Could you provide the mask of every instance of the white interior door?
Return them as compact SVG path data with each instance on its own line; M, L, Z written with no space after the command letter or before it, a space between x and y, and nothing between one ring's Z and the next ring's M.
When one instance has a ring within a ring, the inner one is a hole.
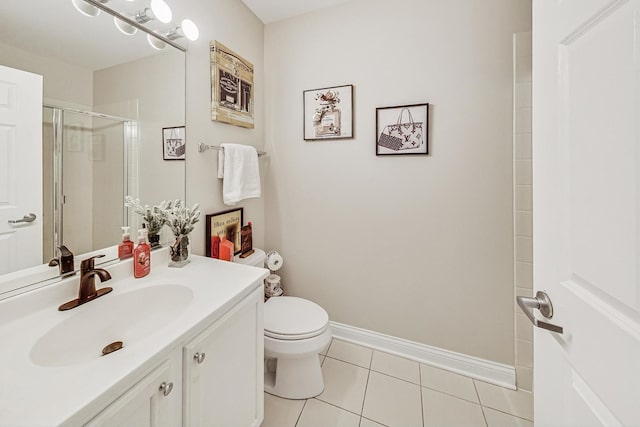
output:
M536 290L547 290L555 312L551 319L537 318L564 327L562 335L535 327L535 421L538 426L639 426L640 421L640 141L638 137L639 111L640 4L638 0L533 0L533 66L534 286Z
M42 264L42 76L6 67L0 65L0 274ZM30 221L35 214L35 219ZM16 223L10 221L22 221Z

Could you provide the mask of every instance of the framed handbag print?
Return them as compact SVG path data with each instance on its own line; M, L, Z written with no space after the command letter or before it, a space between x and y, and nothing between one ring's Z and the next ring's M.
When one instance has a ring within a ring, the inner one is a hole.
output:
M411 105L376 108L376 155L426 155L429 153L428 146L428 117L429 103Z

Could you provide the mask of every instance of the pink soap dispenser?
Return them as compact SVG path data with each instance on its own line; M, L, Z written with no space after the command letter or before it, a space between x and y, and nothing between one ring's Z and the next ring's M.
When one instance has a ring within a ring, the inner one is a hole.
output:
M147 235L148 231L145 228L138 230L139 242L137 246L134 251L134 278L140 278L144 277L149 274L151 268L150 251L151 253L150 246L147 241Z

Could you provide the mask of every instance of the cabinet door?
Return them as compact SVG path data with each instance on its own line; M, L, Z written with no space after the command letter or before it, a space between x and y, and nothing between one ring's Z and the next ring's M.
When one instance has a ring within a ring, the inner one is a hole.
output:
M172 420L176 409L180 406L181 402L179 390L173 390L173 383L171 379L171 366L170 361L166 361L121 396L93 419L85 425L92 427L104 426L115 427L119 426L126 427L134 426L138 427L153 426L168 426L174 427Z
M261 287L228 312L219 320L184 347L184 402L183 413L185 426L196 427L201 426L240 427L259 426L263 419L263 306L263 292Z

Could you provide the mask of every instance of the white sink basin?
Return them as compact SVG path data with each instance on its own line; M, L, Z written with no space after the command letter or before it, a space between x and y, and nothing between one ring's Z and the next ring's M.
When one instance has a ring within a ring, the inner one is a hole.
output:
M91 361L101 357L111 357L102 355L102 349L109 344L121 340L125 346L116 353L125 352L128 346L133 346L155 332L161 329L185 311L193 299L193 291L189 288L181 285L163 284L143 288L120 294L108 294L68 312L60 312L69 317L46 332L33 346L30 353L31 359L37 365L50 367L74 365Z

